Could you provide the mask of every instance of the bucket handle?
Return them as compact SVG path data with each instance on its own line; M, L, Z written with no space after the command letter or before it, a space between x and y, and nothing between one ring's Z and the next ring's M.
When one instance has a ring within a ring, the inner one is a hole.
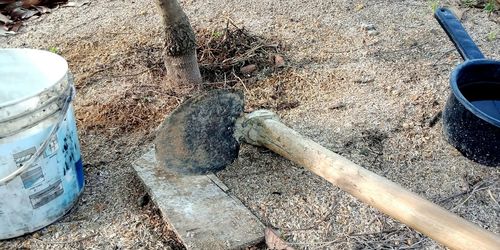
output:
M38 149L32 156L25 164L8 175L0 179L0 186L5 185L25 171L27 169L31 167L35 161L37 161L42 154L46 149L50 141L50 138L52 138L58 130L61 124L66 116L67 111L69 108L70 104L73 99L75 95L75 88L70 77L69 81L71 85L69 89L69 93L64 101L63 106L61 109L61 114L57 122L53 127L50 132L48 136L41 145Z

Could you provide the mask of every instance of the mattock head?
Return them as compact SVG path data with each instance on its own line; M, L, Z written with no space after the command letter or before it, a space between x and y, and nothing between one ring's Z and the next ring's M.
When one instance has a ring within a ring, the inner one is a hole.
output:
M183 103L169 115L159 127L155 141L156 157L158 163L168 171L183 174L202 174L221 170L237 158L239 150L239 143L234 137L235 121L243 113L244 105L244 98L241 92L222 90L215 90L190 99Z

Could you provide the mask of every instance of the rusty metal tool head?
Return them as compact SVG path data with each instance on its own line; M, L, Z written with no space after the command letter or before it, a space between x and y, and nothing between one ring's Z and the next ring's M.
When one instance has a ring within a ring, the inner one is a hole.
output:
M155 142L156 154L157 162L168 170L173 172L185 174L200 174L217 171L222 169L227 165L234 161L238 155L239 147L239 143L233 136L235 128L235 123L238 117L242 114L244 105L244 98L242 93L233 91L215 90L188 100L171 113L162 124L159 129Z

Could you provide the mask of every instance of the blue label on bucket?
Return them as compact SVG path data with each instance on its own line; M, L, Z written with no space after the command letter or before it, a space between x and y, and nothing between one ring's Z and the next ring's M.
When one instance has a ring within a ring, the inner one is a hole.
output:
M75 164L75 168L77 180L79 190L81 190L83 188L84 182L84 180L83 165L81 157Z

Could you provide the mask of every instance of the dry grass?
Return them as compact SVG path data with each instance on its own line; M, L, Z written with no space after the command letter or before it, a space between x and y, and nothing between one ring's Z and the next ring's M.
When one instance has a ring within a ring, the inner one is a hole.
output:
M282 50L280 45L251 34L241 28L230 26L230 22L222 31L202 29L197 32L199 46L197 50L200 66L205 82L202 87L184 86L170 86L165 84L164 77L166 71L162 61L161 39L151 39L151 35L122 33L107 34L118 42L106 42L83 38L73 41L65 42L60 46L61 52L69 62L75 76L76 89L80 92L76 107L78 115L78 126L84 131L96 129L104 131L108 134L143 131L147 133L152 131L164 118L169 113L184 100L196 92L214 88L235 88L245 90L256 88L258 92L250 97L255 106L283 109L297 107L297 101L281 100L285 90L281 80L288 76L278 73L269 79L274 82L265 81L258 84L254 83L279 70L274 64L274 55ZM241 67L257 64L256 72L242 73ZM271 102L266 101L268 92L274 92ZM120 42L120 40L133 42Z
M166 113L170 112L190 90L188 87L173 89L161 83L165 71L161 61L161 50L157 43L145 36L137 35L131 40L135 43L115 43L95 41L84 39L77 41L71 41L61 47L62 54L68 59L76 77L75 81L77 89L80 93L77 103L78 124L83 130L98 129L106 131L110 134L124 132L132 132L140 130L148 131L161 121ZM122 37L130 34L123 34Z

